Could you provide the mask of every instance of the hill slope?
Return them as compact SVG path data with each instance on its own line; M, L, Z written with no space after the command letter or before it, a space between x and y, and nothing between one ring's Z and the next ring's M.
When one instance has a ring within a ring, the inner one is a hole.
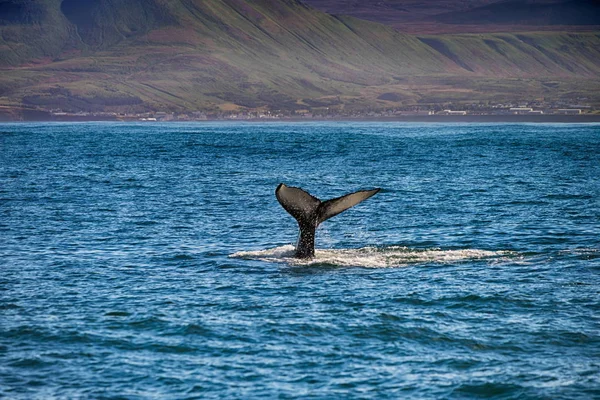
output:
M554 95L587 96L597 88L600 74L600 38L595 34L520 34L433 36L413 36L400 33L389 27L348 17L336 17L316 11L295 0L259 0L251 2L240 0L87 0L11 0L0 3L4 18L0 22L0 68L0 104L22 104L33 107L73 110L116 110L120 111L221 109L267 107L290 110L322 106L363 108L388 106L392 103L407 104L438 99L443 95L450 99L474 100L552 95L543 83L553 81Z

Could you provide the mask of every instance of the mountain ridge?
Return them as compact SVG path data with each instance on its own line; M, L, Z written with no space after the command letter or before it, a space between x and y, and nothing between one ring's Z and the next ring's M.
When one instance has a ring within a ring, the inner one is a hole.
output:
M292 110L320 107L357 108L377 108L439 100L440 94L463 101L488 101L495 98L550 96L545 81L559 81L556 95L587 96L597 86L600 73L600 38L597 34L539 33L476 35L407 35L386 26L350 17L327 15L294 0L259 0L251 3L239 0L153 0L154 7L139 13L140 0L93 0L84 16L72 0L22 1L11 0L11 7L27 3L29 14L11 16L10 21L1 22L0 61L3 72L0 78L0 105L18 104L46 109L135 111L162 110L220 110L263 107ZM489 87L495 87L498 95L492 96ZM516 83L515 79L526 79L525 83Z

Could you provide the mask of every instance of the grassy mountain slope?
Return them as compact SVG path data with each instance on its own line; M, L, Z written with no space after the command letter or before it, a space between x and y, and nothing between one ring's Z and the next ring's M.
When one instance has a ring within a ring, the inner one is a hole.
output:
M394 103L411 103L438 98L445 92L450 99L485 99L490 84L506 96L540 96L548 94L542 82L559 79L563 89L555 94L584 95L597 88L600 74L600 37L596 34L567 34L561 33L427 36L413 36L400 33L387 26L348 17L336 17L316 11L295 0L157 0L142 2L138 0L11 0L13 13L0 22L0 68L0 104L24 104L28 106L72 110L115 110L124 111L222 109L269 106L278 109L296 109L318 106L366 108L388 106L390 102L377 99L383 94ZM588 82L582 90L574 88L583 78ZM529 85L516 82L515 77L531 80ZM505 79L505 84L498 84L497 79Z
M60 0L35 1L15 0L0 0L0 67L7 66L13 66L29 62L33 60L40 62L47 57L52 57L68 49L73 49L77 47L68 22L60 10Z
M555 76L572 77L599 77L598 60L600 56L599 38L598 34L581 33L577 34L535 33L511 34L425 36L419 37L422 41L454 61L465 69L480 75L511 77Z

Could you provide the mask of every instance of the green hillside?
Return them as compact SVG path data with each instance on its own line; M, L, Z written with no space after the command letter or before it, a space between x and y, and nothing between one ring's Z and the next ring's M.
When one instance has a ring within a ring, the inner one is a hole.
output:
M570 97L585 97L600 104L600 36L595 33L543 33L425 36L419 37L402 34L386 26L347 17L336 17L316 11L295 0L150 0L11 0L0 3L0 105L20 104L47 109L123 111L168 110L172 111L269 107L290 110L324 106L366 109L421 102L470 101Z

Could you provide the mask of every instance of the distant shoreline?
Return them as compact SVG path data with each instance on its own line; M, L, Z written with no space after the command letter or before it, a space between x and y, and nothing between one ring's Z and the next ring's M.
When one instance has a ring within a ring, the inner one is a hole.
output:
M458 116L436 115L430 115L426 116L406 116L382 117L332 118L309 119L297 118L282 119L282 121L330 121L351 122L355 121L374 122L415 122L434 123L457 122L479 122L498 123L507 122L530 123L579 123L600 122L600 115L537 115L533 116L523 115L474 115Z
M566 115L557 115L550 114L546 115L437 115L415 116L371 117L358 117L304 118L299 117L281 118L228 119L186 120L156 121L140 121L136 119L120 119L116 117L93 117L57 116L50 118L35 118L20 120L0 120L0 123L63 122L121 122L128 123L135 122L151 124L156 123L200 123L223 122L231 123L242 122L252 123L261 122L265 123L290 122L408 122L431 123L548 123L593 123L600 122L600 114Z

